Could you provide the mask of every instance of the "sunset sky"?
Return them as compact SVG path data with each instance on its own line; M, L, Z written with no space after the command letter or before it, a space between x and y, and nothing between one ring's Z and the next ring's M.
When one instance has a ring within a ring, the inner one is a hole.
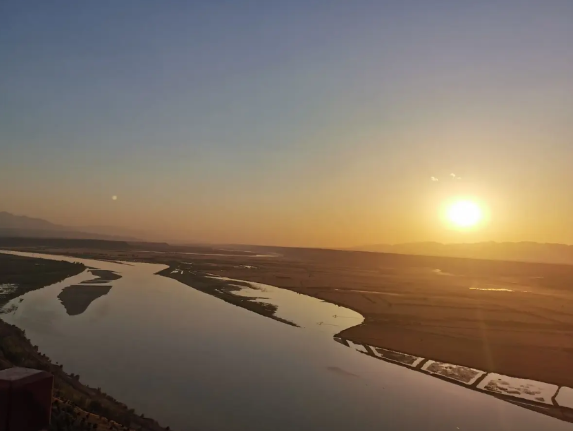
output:
M458 1L312 1L178 1L136 0L58 1L4 1L0 7L0 210L44 218L58 224L116 226L147 231L153 239L333 247L418 241L531 241L573 243L573 0ZM478 203L486 218L470 229L455 229L443 220L444 207L462 198Z

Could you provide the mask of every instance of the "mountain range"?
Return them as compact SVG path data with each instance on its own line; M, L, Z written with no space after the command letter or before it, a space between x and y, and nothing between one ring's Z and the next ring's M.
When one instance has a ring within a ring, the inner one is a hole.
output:
M355 247L344 249L350 251L360 251L414 255L483 259L538 262L562 264L573 264L573 245L553 243L523 242L497 242L457 243L447 244L435 242L417 242L400 244L378 244ZM145 232L115 227L97 226L90 226L74 227L59 225L43 219L11 214L7 212L0 212L0 237L58 238L67 239L90 239L128 241L138 241L145 240L147 236Z
M0 237L25 237L48 238L83 239L117 240L132 241L139 240L145 233L120 228L100 226L73 227L58 225L43 219L11 214L7 212L0 212Z
M470 258L515 261L522 261L565 264L573 264L573 245L553 243L523 242L494 242L460 243L447 244L435 242L419 242L390 245L384 244L367 245L353 248L349 250L415 255Z

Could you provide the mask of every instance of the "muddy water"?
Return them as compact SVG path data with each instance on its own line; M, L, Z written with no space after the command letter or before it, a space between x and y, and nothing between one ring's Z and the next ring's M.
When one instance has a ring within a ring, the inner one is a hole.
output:
M26 294L22 302L12 302L19 308L2 318L26 330L27 336L55 361L62 363L67 371L79 374L85 383L101 388L137 410L176 430L345 430L351 429L376 430L573 430L573 425L550 418L411 370L364 355L333 341L331 331L316 330L308 323L296 328L231 305L170 279L155 275L164 265L138 264L126 265L67 257L26 255L81 262L94 268L116 271L122 278L110 282L110 292L92 302L83 314L69 316L58 299L61 289L94 278L87 272L52 286ZM300 301L283 308L285 318L297 319L286 311L291 307L308 322L316 322L316 318L304 314L322 313L311 297L305 310L305 296L300 295ZM350 317L350 310L337 308L337 315ZM344 318L335 322L344 329ZM355 322L350 319L345 325L352 326Z

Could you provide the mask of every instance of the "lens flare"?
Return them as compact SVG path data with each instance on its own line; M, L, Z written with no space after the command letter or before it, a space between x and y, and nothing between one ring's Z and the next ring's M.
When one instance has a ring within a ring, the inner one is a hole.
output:
M461 200L455 202L448 207L447 212L447 219L453 224L458 227L466 228L474 226L482 220L483 216L483 212L478 204L472 201L466 200Z

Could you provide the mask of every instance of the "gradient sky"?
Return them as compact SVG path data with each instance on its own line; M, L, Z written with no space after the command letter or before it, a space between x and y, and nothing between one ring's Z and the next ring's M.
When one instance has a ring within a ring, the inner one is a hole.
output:
M109 225L145 230L156 239L335 247L416 241L536 241L573 243L573 4L572 0L458 1L325 1L302 0L280 1L175 1L140 0L54 1L4 1L0 6L0 210L44 218L66 225ZM488 209L488 222L466 233L450 229L440 219L443 206L456 197L472 197Z

